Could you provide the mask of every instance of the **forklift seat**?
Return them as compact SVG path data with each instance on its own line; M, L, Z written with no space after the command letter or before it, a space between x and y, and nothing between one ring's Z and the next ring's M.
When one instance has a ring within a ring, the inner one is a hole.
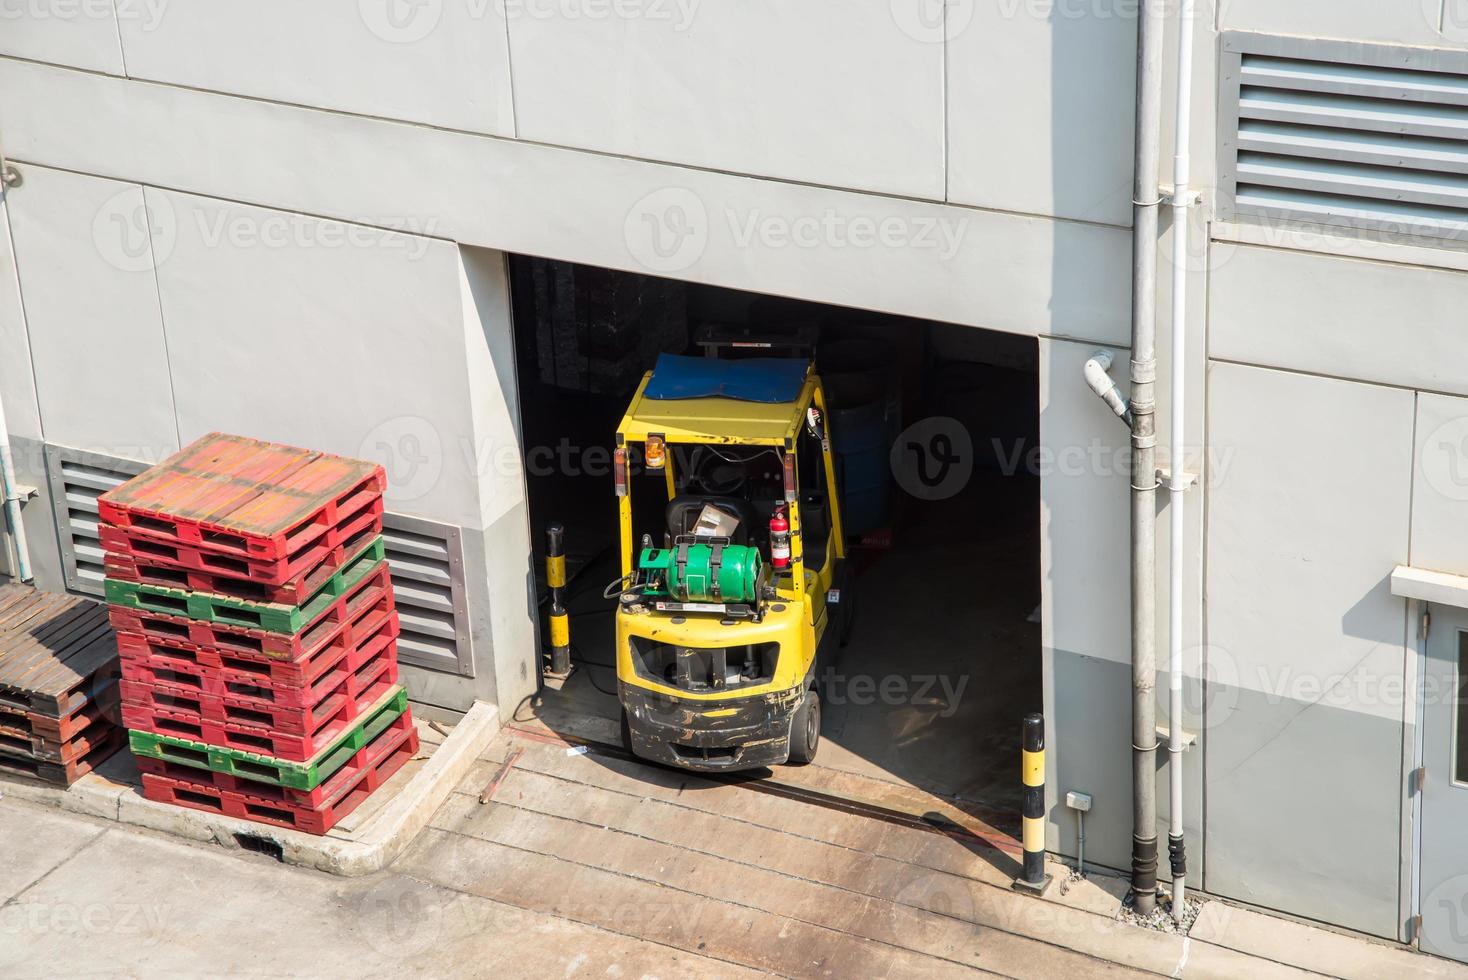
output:
M739 523L731 537L731 543L739 545L749 545L753 536L754 543L758 543L760 528L755 508L749 501L742 498L701 494L679 494L668 503L666 513L668 532L675 538L679 535L692 534L700 513L705 505L710 505L723 512L738 518Z

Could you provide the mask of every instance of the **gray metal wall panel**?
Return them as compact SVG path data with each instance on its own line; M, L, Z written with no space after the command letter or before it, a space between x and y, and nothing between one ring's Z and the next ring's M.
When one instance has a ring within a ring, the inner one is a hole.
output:
M168 226L146 211L140 186L20 163L24 184L6 192L42 419L48 442L99 451L108 455L157 461L178 448L166 345L153 272L155 249L169 238Z
M1209 291L1209 353L1217 358L1413 388L1468 394L1468 344L1464 340L1463 310L1468 302L1468 273L1414 267L1282 249L1215 243L1212 249L1213 270Z
M125 73L118 39L117 4L78 4L68 6L20 6L8 8L0 38L0 54L119 75ZM141 14L146 7L156 10L165 9L165 4L128 4L132 14Z
M216 429L380 461L387 470L386 508L467 528L482 527L464 349L464 327L456 248L447 242L149 188L146 193L153 212L171 215L175 230L167 257L158 264L158 289L168 336L181 436L187 441Z
M39 493L24 505L22 510L35 587L49 591L60 592L65 590L65 574L50 487L46 471L46 454L44 444L29 438L12 436L12 446L19 482L36 487Z
M194 0L185 4L166 4L166 16L123 16L113 46L122 45L129 77L503 136L514 135L504 3L440 2L402 10L403 16L392 20L396 8L383 2L303 4L290 0L256 0L246 7L226 0ZM130 14L149 5L137 1L121 7Z
M974 325L1025 335L1050 334L1124 343L1127 334L1129 238L1123 229L976 210L675 167L147 84L0 59L0 123L9 153L91 173L120 173L149 184L353 221L436 220L435 234L456 242L640 271L640 247L627 234L654 217L655 192L689 190L709 215L708 234L676 275L687 280ZM892 219L907 233L863 248L825 239L809 247L735 235L751 216L819 221L828 213L843 221ZM188 119L187 127L150 124L159 119Z
M1389 572L1407 559L1412 469L1414 395L1410 392L1229 364L1214 364L1209 381L1213 448L1229 452L1229 466L1209 494L1207 589L1210 666L1206 757L1208 867L1203 887L1218 894L1393 938L1398 934L1398 905L1406 610L1389 592Z
M1461 0L1447 0L1449 16L1445 24L1438 18L1443 6L1438 0L1402 0L1388 3L1384 0L1332 0L1328 4L1316 0L1224 0L1220 4L1219 25L1222 30L1237 30L1406 44L1461 47L1468 39Z
M1133 133L1137 23L1120 0L1088 8L1090 16L1063 15L1046 4L975 3L951 6L946 71L950 96L946 118L948 137L948 199L952 202L1128 226L1131 220Z
M3 400L7 424L12 438L23 436L40 441L42 432L33 374L30 346L10 230L9 210L4 198L0 196L0 396Z
M1071 789L1092 792L1098 803L1088 822L1089 859L1117 868L1128 865L1130 844L1130 643L1127 562L1129 534L1128 478L1125 466L1104 471L1083 462L1079 469L1050 472L1041 476L1042 625L1046 710L1050 729L1047 756L1049 796L1047 845L1055 850L1074 850L1074 816L1065 811L1062 794ZM1046 448L1101 446L1100 460L1115 461L1127 444L1127 431L1081 381L1082 366L1095 348L1088 345L1042 340L1040 344L1040 441Z
M518 137L523 139L735 172L940 200L944 190L944 49L941 25L934 29L930 18L943 12L926 0L891 0L855 4L838 0L745 0L739 3L685 2L648 6L644 17L512 17L509 26Z
M1468 398L1421 394L1418 398L1416 467L1412 521L1411 562L1413 566L1468 576Z

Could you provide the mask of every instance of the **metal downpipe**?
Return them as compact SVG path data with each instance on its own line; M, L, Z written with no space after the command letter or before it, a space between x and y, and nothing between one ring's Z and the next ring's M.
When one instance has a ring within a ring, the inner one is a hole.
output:
M1133 221L1131 408L1132 487L1131 558L1133 822L1132 885L1135 910L1145 915L1155 908L1157 884L1156 731L1156 498L1158 485L1156 463L1156 310L1163 29L1161 0L1142 0L1139 6Z
M1185 465L1187 348L1188 218L1192 202L1190 158L1193 46L1191 34L1194 11L1194 0L1180 0L1176 89L1176 113L1172 207L1173 264L1172 281L1169 488L1170 547L1169 584L1169 854L1173 885L1172 914L1175 921L1181 921L1185 910L1186 886L1186 851L1183 824L1183 675L1185 494L1186 486Z
M22 495L19 489L3 409L0 409L0 487L3 487L5 522L10 532L15 558L15 577L18 582L30 582L33 577L30 562L27 540L21 512Z

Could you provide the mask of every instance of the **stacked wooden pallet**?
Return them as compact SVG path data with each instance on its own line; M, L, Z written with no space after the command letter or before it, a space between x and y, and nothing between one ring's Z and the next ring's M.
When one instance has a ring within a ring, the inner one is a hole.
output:
M397 673L398 618L381 535L385 474L375 464L215 433L99 498L109 601L122 664L122 714L148 799L324 834L407 761L417 749L417 737Z
M90 600L41 592L20 584L0 586L0 772L23 775L66 786L101 763L123 744L124 734L117 722L117 648L104 605Z

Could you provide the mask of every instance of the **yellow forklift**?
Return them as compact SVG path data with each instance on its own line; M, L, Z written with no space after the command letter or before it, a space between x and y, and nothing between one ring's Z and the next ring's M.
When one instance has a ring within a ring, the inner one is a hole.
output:
M606 590L616 601L617 672L624 747L639 757L682 769L730 771L812 761L819 743L821 708L817 685L823 666L850 634L854 608L841 528L840 500L821 384L807 360L794 358L723 360L663 355L641 383L616 433L614 472L620 515L621 577ZM661 475L660 488L633 501L634 476Z

